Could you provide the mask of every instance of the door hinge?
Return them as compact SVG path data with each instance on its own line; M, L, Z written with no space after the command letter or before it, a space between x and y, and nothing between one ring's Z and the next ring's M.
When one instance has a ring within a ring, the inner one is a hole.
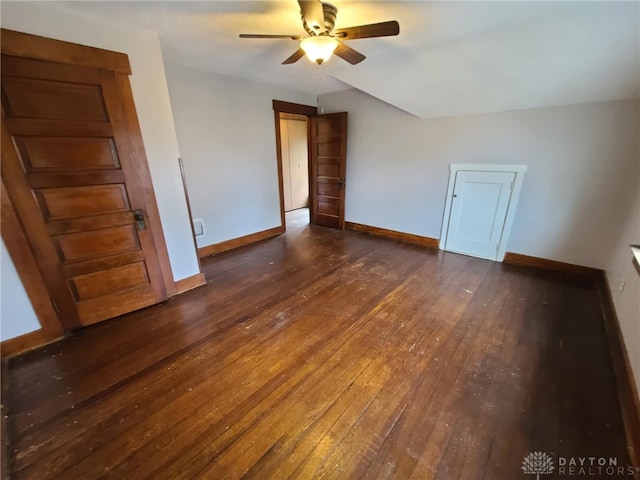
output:
M513 180L510 185L510 190L513 190L514 184Z
M51 302L54 309L56 313L60 313L60 310L58 305L55 299L53 298L51 298Z
M498 244L496 247L496 252L499 252L500 245Z

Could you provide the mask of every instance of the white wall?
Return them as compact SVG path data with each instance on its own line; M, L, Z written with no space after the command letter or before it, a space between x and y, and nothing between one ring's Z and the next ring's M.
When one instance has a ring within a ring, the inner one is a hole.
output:
M316 97L307 94L269 85L222 76L168 63L166 69L177 134L184 165L193 216L205 220L206 235L198 237L198 246L201 247L280 226L280 217L274 115L272 105L274 99L310 105L316 105Z
M617 245L611 250L606 270L607 277L614 302L616 311L624 339L637 386L640 387L640 274L632 264L632 255L629 248L629 244L640 244L640 187L636 191L635 201L630 201L625 210L626 216L626 224L624 229L618 237ZM640 186L640 178L636 172L636 183ZM620 292L619 287L624 280L624 288Z
M116 51L128 54L133 74L130 79L139 120L168 250L173 276L177 280L197 274L199 270L192 239L187 211L177 161L179 155L159 40L153 33L112 24L102 19L56 9L46 3L26 2L3 2L1 6L1 24L4 28ZM2 340L23 333L25 328L36 329L40 326L31 322L33 310L26 296L18 295L11 300L11 310L2 309ZM8 295L9 291L23 289L15 270L9 268L10 262L2 261L2 296Z
M1 272L0 281L0 317L2 320L0 327L0 342L15 337L40 329L40 325L11 259L3 240L0 247L0 268Z
M419 119L356 90L350 90L319 96L318 105L325 113L347 111L349 116L346 205L346 220L439 239L450 163L475 163L522 164L528 167L507 251L599 268L607 267L609 250L616 244L623 224L627 206L638 188L638 136L640 105L639 101L618 101L439 119Z

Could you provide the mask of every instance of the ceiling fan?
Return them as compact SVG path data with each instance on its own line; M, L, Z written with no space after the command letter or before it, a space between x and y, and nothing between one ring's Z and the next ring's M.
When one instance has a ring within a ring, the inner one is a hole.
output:
M396 20L344 28L334 30L337 13L337 8L331 4L316 0L298 0L301 10L303 28L309 34L305 38L301 35L239 34L240 38L254 38L271 39L286 38L294 40L301 40L299 49L285 60L282 64L291 64L296 62L306 54L308 58L318 64L322 64L330 58L333 53L344 60L353 65L358 64L367 57L341 41L399 35L399 24Z

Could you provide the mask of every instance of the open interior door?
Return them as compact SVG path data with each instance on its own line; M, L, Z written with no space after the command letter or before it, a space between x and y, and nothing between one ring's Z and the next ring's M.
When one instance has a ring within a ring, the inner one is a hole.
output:
M142 192L152 186L142 184L134 158L138 154L132 147L124 110L125 102L130 101L123 93L121 85L128 81L126 75L101 68L46 61L2 54L1 58L2 120L2 142L1 175L51 298L52 303L66 329L87 325L160 302L167 298L153 237L152 225L147 224L148 204ZM22 34L4 35L2 41L14 37L21 42L53 42L56 48L80 49L84 47Z
M347 112L336 113L316 116L311 116L311 170L310 174L311 192L311 219L313 223L334 228L344 229L346 160L347 122Z

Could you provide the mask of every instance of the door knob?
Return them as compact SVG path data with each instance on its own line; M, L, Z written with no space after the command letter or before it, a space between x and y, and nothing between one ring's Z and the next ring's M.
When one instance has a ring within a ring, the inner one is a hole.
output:
M144 214L140 209L134 211L134 219L136 222L138 230L142 231L146 230L146 226Z

